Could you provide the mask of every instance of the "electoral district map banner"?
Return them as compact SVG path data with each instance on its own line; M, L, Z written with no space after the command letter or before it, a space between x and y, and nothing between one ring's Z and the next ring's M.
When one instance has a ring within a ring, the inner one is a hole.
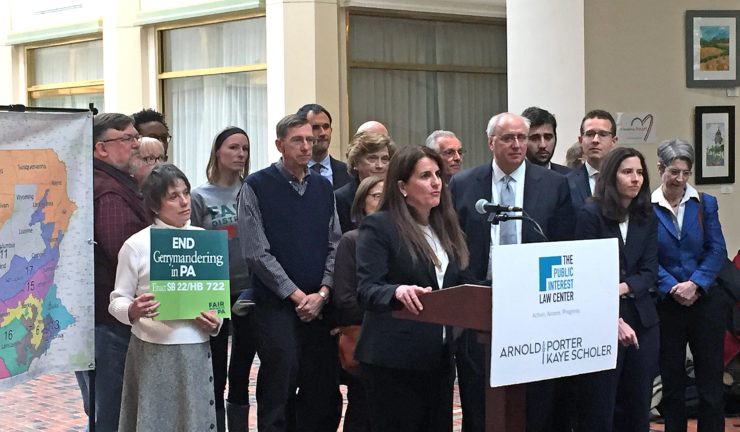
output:
M619 260L617 239L539 243L492 247L492 332L490 385L494 387L529 382L615 368L617 353Z
M44 373L90 369L94 367L93 245L92 160L92 113L30 113L0 112L0 388L6 388Z

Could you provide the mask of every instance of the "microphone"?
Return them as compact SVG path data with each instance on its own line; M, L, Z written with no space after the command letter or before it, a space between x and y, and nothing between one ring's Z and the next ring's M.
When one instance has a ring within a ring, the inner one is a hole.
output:
M493 204L484 199L481 199L476 202L475 207L476 211L480 214L492 213L513 212L523 212L523 208L514 206L510 206L495 204Z

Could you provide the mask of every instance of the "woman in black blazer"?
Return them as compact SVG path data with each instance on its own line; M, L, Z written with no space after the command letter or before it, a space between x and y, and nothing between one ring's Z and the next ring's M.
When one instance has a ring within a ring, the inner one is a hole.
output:
M366 310L360 338L354 355L360 362L367 392L372 431L432 432L452 430L452 333L450 327L392 318L392 309L405 308L416 315L423 307L423 293L468 282L467 273L462 272L469 262L468 251L443 179L443 163L437 152L421 146L408 146L399 151L391 160L384 188L381 210L365 218L361 226L357 243L358 296L361 304Z
M619 238L620 275L619 292L619 346L616 369L578 376L579 408L578 431L649 431L649 415L652 392L652 382L658 371L659 328L654 296L657 283L657 224L651 205L648 174L643 156L636 149L619 147L613 150L604 158L592 201L584 206L578 215L576 230L576 239Z

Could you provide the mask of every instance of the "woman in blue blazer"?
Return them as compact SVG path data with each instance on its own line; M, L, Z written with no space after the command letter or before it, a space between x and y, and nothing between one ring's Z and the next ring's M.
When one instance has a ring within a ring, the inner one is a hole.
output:
M620 272L619 295L619 344L616 369L577 376L578 408L577 431L626 431L649 432L649 416L653 380L656 375L659 343L658 318L653 299L657 281L657 257L656 220L651 207L648 175L643 156L636 149L620 147L613 150L604 158L592 201L583 206L577 218L576 239L618 238L619 242Z
M366 217L360 226L356 249L359 302L366 310L355 356L360 363L368 399L371 429L378 432L446 432L452 430L452 333L450 327L394 318L390 312L395 308L405 308L416 315L423 307L423 293L471 281L464 270L469 262L468 251L442 175L443 162L436 152L425 147L407 146L398 151L390 162L380 210Z
M652 199L655 213L659 221L658 228L658 288L660 296L658 307L661 323L660 366L663 386L662 407L667 432L684 432L688 429L685 402L686 373L685 368L687 342L693 355L699 404L698 427L703 432L724 432L723 385L723 341L728 302L715 284L715 278L726 259L726 247L718 216L717 198L705 193L699 193L688 182L694 162L694 150L690 143L675 139L662 142L658 148L658 168L662 185L653 192Z

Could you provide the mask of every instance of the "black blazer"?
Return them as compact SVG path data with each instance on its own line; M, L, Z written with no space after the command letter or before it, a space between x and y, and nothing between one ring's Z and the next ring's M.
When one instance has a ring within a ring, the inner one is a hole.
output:
M657 291L658 259L657 228L657 220L653 212L649 212L648 217L642 220L632 218L629 222L626 245L622 239L618 222L604 218L601 212L601 207L596 203L587 203L580 211L577 218L576 239L592 239L615 238L619 239L620 275L620 283L625 282L630 288L631 293L620 301L620 316L633 327L637 324L647 328L658 324L658 316L656 311L654 297Z
M353 229L358 228L351 222L351 209L358 186L358 180L353 177L351 181L340 188L335 190L335 200L337 211L342 233L348 232Z
M476 279L485 280L491 243L490 224L487 220L488 216L479 214L475 209L475 203L482 198L490 201L492 197L492 185L493 171L491 162L459 173L451 178L450 187L460 224L467 237L467 242L470 253L470 271ZM545 168L526 162L523 209L539 223L543 231L550 241L572 240L575 220L566 178ZM535 230L534 225L527 221L522 221L522 243L532 243L545 241Z
M550 164L550 168L551 170L563 175L566 175L572 171L569 167L551 162Z
M332 292L331 298L336 325L344 326L349 325L358 325L362 323L364 311L359 304L357 296L356 246L358 234L358 230L352 230L345 233L341 238L338 244L334 269Z
M443 344L443 326L393 318L390 311L401 307L401 303L395 299L395 290L400 285L416 285L439 290L433 263L422 257L413 261L408 249L386 211L380 211L365 217L360 227L356 248L358 282L358 297L365 310L361 334L354 356L361 362L384 367L412 370L430 370L438 368L451 359L451 344ZM451 257L445 274L443 288L473 282L465 271L461 270ZM447 331L448 341L452 339L452 331Z
M573 207L576 212L585 204L587 199L592 196L589 181L588 173L585 164L579 168L573 170L566 175L570 191Z
M353 179L349 174L347 165L344 162L337 160L330 156L330 164L332 171L332 177L333 189L336 190L348 183Z

